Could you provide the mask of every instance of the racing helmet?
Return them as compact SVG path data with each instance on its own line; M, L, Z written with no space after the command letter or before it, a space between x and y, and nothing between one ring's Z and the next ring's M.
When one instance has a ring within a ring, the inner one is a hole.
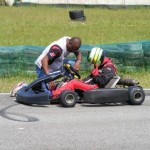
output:
M92 48L92 49L89 53L87 58L88 62L92 63L93 64L99 63L100 65L102 63L104 56L103 49L102 49L98 47L96 47Z

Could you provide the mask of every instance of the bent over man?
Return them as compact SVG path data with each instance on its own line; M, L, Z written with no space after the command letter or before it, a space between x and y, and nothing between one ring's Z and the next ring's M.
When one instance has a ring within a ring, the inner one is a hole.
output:
M47 46L40 56L39 56L35 62L36 66L36 71L38 79L39 78L43 76L58 70L62 68L60 67L64 67L63 66L64 61L73 65L74 69L79 70L80 68L80 64L82 60L82 56L80 51L79 50L79 49L81 45L81 39L78 37L69 37L65 36L56 41L52 42L49 46ZM66 60L66 58L70 53L74 53L76 57L76 61L75 62L69 61L71 60Z

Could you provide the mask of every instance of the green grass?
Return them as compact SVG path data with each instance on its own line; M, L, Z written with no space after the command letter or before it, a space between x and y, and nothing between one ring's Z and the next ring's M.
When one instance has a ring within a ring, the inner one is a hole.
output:
M139 81L139 85L143 87L144 88L150 88L150 71L144 71L144 70L140 72L129 72L131 73L125 72L127 73L123 72L124 73L120 72L119 74L121 77L130 79L134 79L138 81Z
M13 89L19 82L23 81L27 83L29 83L36 79L36 77L34 76L11 76L9 77L0 77L0 86L1 84L0 92L10 92L12 88Z
M66 8L45 6L36 6L12 7L8 7L0 6L0 13L0 45L6 46L13 45L46 45L59 38L65 35L73 36L77 36L81 37L83 44L98 44L122 42L128 42L140 40L150 39L150 8L128 9L117 9L95 8L84 8L84 13L87 18L85 22L79 22L71 21L69 17L69 10L80 9L82 8Z
M150 40L150 9L147 7L124 9L114 9L102 8L94 7L96 8L78 7L68 7L64 8L62 7L42 6L36 5L38 6L22 6L10 7L0 6L0 46L6 46L27 45L42 46L46 46L53 41L63 36L79 36L82 40L82 44L106 44L124 42L128 42L144 40ZM33 76L27 77L25 76L19 76L15 77L0 77L0 92L9 92L11 88L19 82L23 80L29 82L36 78ZM130 73L130 77L128 73L119 73L126 77L137 78L140 82L143 87L150 87L150 73L142 71L143 72ZM75 10L78 9L83 9L86 17L86 22L79 22L71 21L69 17L69 10Z

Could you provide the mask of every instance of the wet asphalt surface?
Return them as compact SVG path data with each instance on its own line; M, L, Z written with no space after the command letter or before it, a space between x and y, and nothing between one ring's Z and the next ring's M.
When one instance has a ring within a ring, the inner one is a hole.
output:
M67 150L120 150L124 149L129 150L150 150L150 96L146 96L146 98L143 104L139 106L134 106L121 104L99 105L83 104L78 104L73 108L63 108L58 104L54 104L43 106L31 106L20 104L16 102L14 97L10 97L9 94L0 94L0 150Z

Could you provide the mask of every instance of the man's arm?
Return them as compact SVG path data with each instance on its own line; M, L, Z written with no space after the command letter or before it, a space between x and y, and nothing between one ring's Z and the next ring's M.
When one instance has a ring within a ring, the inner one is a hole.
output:
M46 75L47 74L49 73L49 67L48 63L49 59L47 55L41 60L42 66L42 68Z
M74 53L76 55L77 61L80 61L81 63L82 59L82 55L80 51L78 51Z
M61 48L56 45L55 45L52 47L51 48L46 56L41 60L42 66L43 69L46 74L49 74L49 62L51 62L55 61L55 59L59 57L61 55L62 51L63 50L59 49Z
M80 68L80 64L82 60L82 55L80 51L78 51L74 53L76 56L77 60L74 66L74 69L79 70Z

